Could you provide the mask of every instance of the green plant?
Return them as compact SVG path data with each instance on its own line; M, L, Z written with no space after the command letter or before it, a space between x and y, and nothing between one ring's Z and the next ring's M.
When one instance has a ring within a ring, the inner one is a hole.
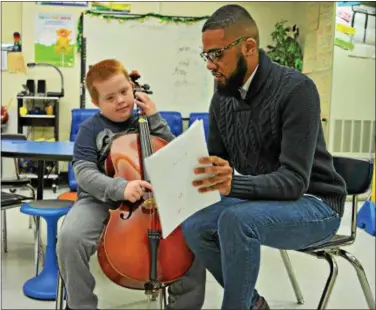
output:
M302 71L303 61L303 57L301 48L298 41L299 33L299 28L295 25L288 27L285 26L287 20L283 20L276 23L275 26L275 30L271 34L272 39L274 43L274 46L270 45L267 46L268 50L267 53L272 60L277 63Z

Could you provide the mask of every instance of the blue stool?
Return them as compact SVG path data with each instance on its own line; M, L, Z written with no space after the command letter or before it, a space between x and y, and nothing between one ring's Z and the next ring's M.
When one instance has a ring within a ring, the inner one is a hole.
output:
M357 215L357 227L361 229L363 229L369 234L373 236L376 236L376 222L375 224L376 216L376 208L375 204L371 201L367 200L360 209Z
M50 200L42 200L25 203L21 206L20 211L25 214L38 217L42 217L46 220L47 226L47 242L43 270L36 276L28 280L23 286L23 291L26 296L36 299L45 300L55 300L56 296L58 269L56 251L57 229L57 223L59 218L66 215L74 202L67 200L59 200L54 199Z

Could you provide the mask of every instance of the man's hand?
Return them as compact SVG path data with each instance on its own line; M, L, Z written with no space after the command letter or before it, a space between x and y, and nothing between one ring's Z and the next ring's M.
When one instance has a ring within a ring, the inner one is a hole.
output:
M228 195L230 192L233 172L232 168L229 164L229 162L223 159L216 156L210 156L199 159L199 164L213 164L213 166L196 168L193 172L198 175L203 174L210 174L215 175L202 180L197 180L193 181L193 186L198 187L201 193L217 190L223 195Z
M136 105L141 107L146 116L150 116L154 115L157 111L156 107L154 103L151 99L146 93L140 92L136 92L135 95L135 103Z
M124 200L128 200L132 203L134 203L142 198L147 189L152 190L152 185L149 183L143 180L133 180L128 183L125 188L124 193Z

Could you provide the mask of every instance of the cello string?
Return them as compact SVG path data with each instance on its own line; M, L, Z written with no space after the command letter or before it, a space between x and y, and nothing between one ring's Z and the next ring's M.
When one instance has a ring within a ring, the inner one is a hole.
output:
M146 123L143 123L143 127L144 133L143 137L149 137L149 139L145 139L144 142L145 150L146 148L145 156L149 156L153 153L151 143L149 125L148 127L148 122L144 122ZM156 211L154 210L151 214L151 228L153 231L156 230ZM150 196L152 196L152 193L150 193Z
M149 135L149 139L146 141L145 142L147 145L147 156L150 156L153 152L151 144L151 140ZM147 134L150 135L150 132L149 127L147 121L145 124Z
M144 122L140 124L141 138L142 136L141 143L141 147L142 153L141 151L142 157L142 161L144 164L144 157L146 157L150 155L148 144L149 144L146 138L149 134L149 129L147 123L148 122ZM155 229L155 217L154 212L150 212L152 213L149 213L149 225L152 231L156 230ZM148 193L148 199L150 195L150 193ZM145 178L145 173L144 176Z
M150 148L148 145L147 140L149 140L150 142L150 134L148 126L148 121L144 122L139 122L140 134L141 138L140 139L142 169L144 172L142 179L145 179L146 173L145 175L144 165L144 160L147 156L151 155ZM149 226L153 232L155 229L155 219L154 212L150 212L152 213L149 213ZM143 113L142 109L140 109L142 113L139 117L146 119L146 118ZM150 192L146 194L148 200L150 197ZM146 139L146 137L149 137L149 139ZM136 85L138 86L137 82Z

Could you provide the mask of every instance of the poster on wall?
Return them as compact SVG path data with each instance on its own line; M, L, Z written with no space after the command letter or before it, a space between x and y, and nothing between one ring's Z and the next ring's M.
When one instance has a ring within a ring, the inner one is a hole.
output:
M44 62L60 67L73 67L75 60L75 48L76 40L74 18L73 14L43 13L36 14L36 16L34 53L35 51L35 62Z
M337 47L347 51L349 56L367 58L375 58L375 7L361 3L351 2L337 2L336 17L336 23L335 44Z

